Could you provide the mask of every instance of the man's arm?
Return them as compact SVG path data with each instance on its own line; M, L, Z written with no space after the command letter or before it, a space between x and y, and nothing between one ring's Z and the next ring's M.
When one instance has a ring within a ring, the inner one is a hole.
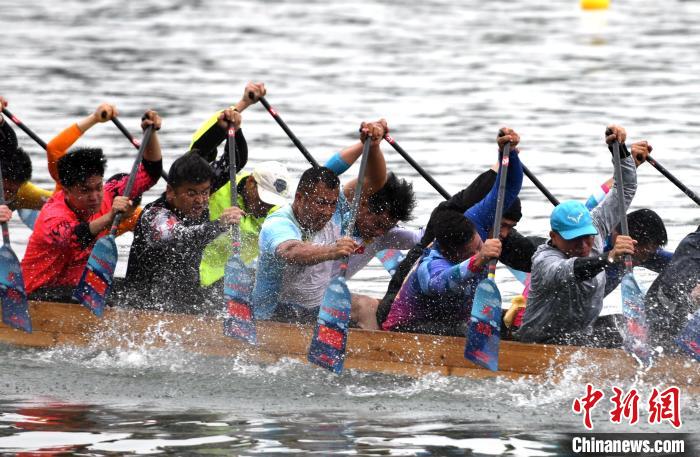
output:
M474 223L482 239L487 239L490 235L487 231L493 226L497 201L498 188L500 181L500 176L499 174L490 192L484 199L469 209L464 215ZM508 173L506 180L506 190L505 195L504 210L510 207L517 196L522 186L523 174L522 164L519 159L518 151L514 147L510 150ZM517 145L517 142L510 141L512 145Z
M451 292L459 292L482 271L491 259L496 258L501 254L501 242L497 239L488 239L477 254L458 264L454 265L443 259L438 259L424 263L418 269L418 277L421 290L428 295L439 295Z
M220 110L203 123L193 136L193 139L190 145L190 150L196 150L207 162L212 162L217 158L217 147L226 140L225 151L228 151L228 145L227 134L228 126L222 123L222 115L226 110L235 111L241 113L251 105L255 103L267 93L263 83L257 83L249 82L246 86L243 94L240 100L235 105L223 110ZM242 131L237 130L235 138L237 151L236 160L238 169L242 169L246 165L248 158L248 153L247 144L243 136ZM249 96L253 92L253 99L251 100Z
M626 131L621 127L612 125L607 128L607 132L612 132L606 137L606 141L610 146L615 140L620 143L621 164L622 178L624 182L624 190L625 210L626 212L636 192L637 186L637 179L635 162L628 150L624 145L624 141L626 138ZM599 235L604 238L609 235L620 220L617 192L619 192L619 186L617 182L610 191L608 195L603 202L591 211L591 217L599 232ZM648 148L639 149L638 155L648 154Z
M279 244L275 251L276 256L288 263L300 265L313 265L327 261L340 259L351 255L358 247L357 243L350 238L341 238L332 245L318 245L313 243L296 240L290 240Z

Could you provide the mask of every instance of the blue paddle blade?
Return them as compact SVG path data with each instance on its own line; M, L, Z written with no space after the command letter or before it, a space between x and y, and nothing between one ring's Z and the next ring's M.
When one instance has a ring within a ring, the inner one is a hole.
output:
M501 296L496 284L490 277L481 281L478 286L473 301L471 315L469 322L465 352L465 358L483 367L493 371L498 371L498 356L500 340L501 314Z
M256 344L257 340L256 333L256 327L253 312L249 303L249 298L252 291L254 279L250 271L240 259L239 257L231 255L229 258L225 267L224 284L224 296L228 316L224 320L224 335L242 340L251 344Z
M386 249L376 253L375 256L382 264L386 271L392 276L393 276L396 270L401 262L405 257L401 251L397 249Z
M625 325L623 335L623 346L630 353L635 355L643 364L648 364L651 360L653 353L648 344L648 327L646 319L644 300L644 295L636 282L632 273L628 272L623 277L621 282L622 302L623 315L625 318Z
M112 285L114 272L117 263L118 255L117 248L114 235L110 234L98 240L94 247L78 284L73 293L73 297L90 310L97 316L102 316L106 300Z
M349 321L351 308L351 295L344 277L335 277L331 282L324 295L320 308L317 323L308 353L308 361L335 373L341 373L343 368L345 356Z
M694 357L696 361L700 362L700 311L696 311L686 326L676 339L675 341L678 346L693 357Z
M7 245L3 245L0 249L0 299L2 306L2 319L4 323L12 327L31 333L32 329L31 320L28 311L28 304L19 260L14 253Z
M507 266L508 269L512 274L521 284L525 285L527 278L528 273L508 267Z

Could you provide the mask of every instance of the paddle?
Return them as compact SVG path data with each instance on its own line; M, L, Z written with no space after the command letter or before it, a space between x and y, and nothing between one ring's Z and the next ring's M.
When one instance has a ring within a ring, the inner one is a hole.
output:
M524 165L522 164L523 172L530 180L542 193L550 202L553 206L557 206L559 204L559 200L551 194L548 190L530 170Z
M129 131L121 122L115 115L112 119L113 123L132 144L136 149L139 149L140 143ZM167 182L167 173L164 169L161 172L161 177ZM103 111L102 114L103 118L106 118L107 113Z
M632 259L630 254L624 256L625 273L622 278L621 285L623 315L625 319L625 327L623 333L623 344L626 350L638 358L646 366L651 360L652 352L647 343L648 328L644 303L644 294L639 287L634 277ZM619 142L615 141L612 146L615 180L615 185L617 186L618 210L620 218L622 235L629 236L629 231L625 207L624 188L619 151L620 147Z
M31 321L29 316L27 298L19 260L12 249L10 243L9 230L7 222L2 222L2 229L3 245L0 249L0 301L2 305L2 319L4 323L18 329L31 333L32 329ZM5 205L4 190L4 186L1 168L0 170L0 205Z
M74 291L73 297L93 312L97 316L102 316L106 299L110 290L118 257L118 253L115 239L117 230L122 217L122 212L115 216L109 234L99 239L96 243L89 258L78 285ZM149 125L145 131L123 195L130 196L136 177L137 172L145 150L150 141L154 126Z
M447 200L452 196L429 174L397 143L389 133L386 133L384 138L425 180L439 193Z
M225 267L224 280L224 297L228 316L224 320L224 334L231 337L237 338L252 344L256 344L256 329L253 312L250 305L249 300L254 283L254 279L250 271L240 258L240 232L238 224L231 226L232 253L229 257ZM228 135L228 149L230 168L231 206L238 206L236 178L236 152L235 131L233 124L229 122Z
M48 145L23 123L20 119L13 115L10 111L3 107L2 113L6 116L11 119L13 123L19 127L22 130L46 151Z
M655 168L664 176L675 185L684 193L690 198L697 204L700 205L700 197L687 187L664 167L651 157L647 155L647 162L651 164Z
M468 325L467 338L465 349L465 358L492 371L498 371L498 356L500 340L501 304L501 296L494 279L498 259L492 259L488 265L488 277L480 282L477 287L472 304L471 315ZM492 238L499 237L505 199L506 182L509 162L510 142L505 145L499 155L499 183L496 208L492 232Z
M346 283L346 278L349 257L345 257L342 261L340 269L340 275L332 279L323 297L319 311L318 319L308 353L308 360L313 363L336 373L342 372L345 358L348 329L351 309L351 295ZM365 140L359 172L352 205L349 224L346 229L346 233L351 236L354 230L356 220L359 209L362 189L372 139L368 136Z
M264 96L260 96L259 100L264 107L268 111L278 124L285 132L293 143L299 150L313 167L319 167L319 165L304 146L289 128L279 115L277 111L268 103ZM255 95L251 90L248 94L248 96L251 100L255 100Z

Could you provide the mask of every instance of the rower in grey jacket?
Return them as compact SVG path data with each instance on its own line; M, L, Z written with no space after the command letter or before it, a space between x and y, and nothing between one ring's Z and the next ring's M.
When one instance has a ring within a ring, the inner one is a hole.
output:
M582 203L572 200L563 202L554 209L550 219L551 225L550 240L539 247L533 256L530 293L519 336L521 341L562 344L595 345L592 336L592 325L602 309L606 281L605 266L612 263L621 262L625 254L633 254L635 241L628 237L618 236L614 248L605 254L604 242L619 222L619 213L616 194L620 187L616 184L606 199L590 213ZM625 205L627 209L636 193L637 183L635 163L624 144L626 134L623 128L610 125L606 139L609 145L616 140L620 142ZM640 159L647 159L642 152Z

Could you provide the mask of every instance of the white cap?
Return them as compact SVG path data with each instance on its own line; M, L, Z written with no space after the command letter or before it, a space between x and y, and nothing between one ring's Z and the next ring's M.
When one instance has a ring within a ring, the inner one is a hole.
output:
M289 174L287 168L282 163L274 161L268 161L258 164L254 169L252 175L256 182L259 197L262 202L274 205L284 205L289 197Z

